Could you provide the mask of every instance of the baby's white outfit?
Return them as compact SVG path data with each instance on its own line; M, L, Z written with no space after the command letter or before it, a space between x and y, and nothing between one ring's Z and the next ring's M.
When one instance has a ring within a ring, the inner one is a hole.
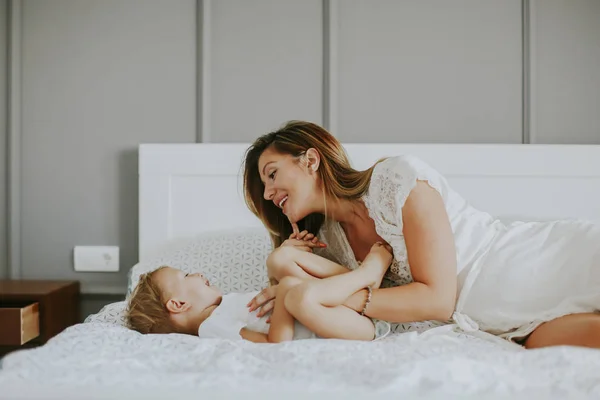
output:
M268 315L261 317L257 317L257 310L250 312L246 305L260 292L252 292L250 293L231 293L222 296L222 300L220 304L204 322L200 326L198 334L200 338L219 338L236 340L241 339L240 330L245 327L249 330L262 333L267 334L269 330L269 324L267 323ZM316 335L309 330L304 326L296 321L294 329L294 340L316 338Z
M198 333L199 338L219 338L235 340L241 340L240 331L244 327L249 330L262 333L267 334L269 330L269 324L267 323L268 315L261 317L257 317L258 310L250 312L246 305L259 293L259 291L247 293L231 293L222 296L222 300L220 304L204 322L200 326ZM294 333L293 340L314 339L319 337L306 327L297 321L295 321ZM376 340L382 338L388 334L390 330L390 325L382 321L375 323L376 329Z

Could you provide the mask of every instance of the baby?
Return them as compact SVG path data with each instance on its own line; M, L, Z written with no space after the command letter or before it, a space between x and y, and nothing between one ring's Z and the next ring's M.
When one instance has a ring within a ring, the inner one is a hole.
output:
M258 292L250 293L232 293L224 295L200 273L190 274L175 268L164 266L142 276L130 299L126 316L130 328L142 333L178 333L194 335L204 338L244 339L259 343L276 343L285 341L321 337L354 340L372 340L381 338L389 333L389 324L372 320L342 305L353 293L365 288L377 288L392 260L391 248L381 243L375 244L359 268L352 271L345 269L330 269L331 262L313 253L305 240L289 239L268 257L267 264L269 270L286 271L286 276L280 277L275 304L269 323L268 316L257 317L256 312L248 310L248 305Z

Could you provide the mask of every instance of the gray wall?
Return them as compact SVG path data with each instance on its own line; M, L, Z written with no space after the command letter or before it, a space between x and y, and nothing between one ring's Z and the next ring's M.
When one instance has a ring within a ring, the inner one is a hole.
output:
M22 0L21 169L22 180L21 257L23 278L81 279L86 296L84 315L115 299L126 283L126 272L137 260L137 144L152 142L246 142L290 119L306 119L327 125L343 141L521 143L524 139L523 125L530 129L533 143L600 143L599 97L600 89L600 2L593 0L551 0L524 2L520 0L455 0L450 6L446 0L403 1L317 0L225 0L213 1L177 0ZM120 273L75 273L71 262L74 245L120 245ZM522 3L531 4L530 44L531 52L522 57ZM522 79L523 62L531 60L530 81ZM0 57L0 85L5 85L6 61ZM530 90L531 104L523 102L524 83ZM0 46L6 46L5 29L0 26ZM0 96L0 113L6 112L5 98ZM0 162L4 168L6 151L1 147ZM6 0L0 0L0 12L6 12ZM5 204L0 202L0 218L4 218ZM4 232L0 232L0 246L5 246Z
M380 1L377 6L361 0L339 1L338 60L337 72L339 91L338 102L339 136L347 141L362 142L368 137L372 142L400 141L405 142L468 142L517 143L521 141L521 72L522 68L521 45L521 0L486 1L475 0L386 1Z
M23 3L22 72L22 277L27 278L80 279L85 292L106 292L125 287L127 269L137 260L137 144L145 142L191 142L195 140L196 99L196 22L194 1L132 0L97 1L57 0L45 1L27 0ZM74 245L120 245L120 273L78 273L73 270L72 253Z
M207 30L210 40L204 62L209 66L210 94L207 99L210 120L204 131L204 140L234 142L242 140L249 141L266 129L276 127L287 119L307 119L318 123L322 123L322 61L323 53L322 0L234 0L210 2L210 25Z
M8 12L6 0L0 0L0 279L4 278L8 275L7 244L7 198L8 192L6 187L7 183L7 129L7 55L8 33Z
M535 54L535 62L532 74L532 140L537 143L600 143L600 0L544 0L537 2L534 17L534 26L535 32L532 49Z

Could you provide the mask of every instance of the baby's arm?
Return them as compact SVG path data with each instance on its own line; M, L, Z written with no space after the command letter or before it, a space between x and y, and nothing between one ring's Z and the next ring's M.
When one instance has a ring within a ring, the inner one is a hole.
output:
M251 341L255 343L269 343L269 341L267 336L268 335L263 333L259 332L252 331L244 327L239 332L241 337L245 340Z

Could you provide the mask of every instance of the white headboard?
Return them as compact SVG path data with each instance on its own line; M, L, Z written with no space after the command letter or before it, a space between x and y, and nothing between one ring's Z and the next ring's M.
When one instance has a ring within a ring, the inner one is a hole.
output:
M475 206L501 218L520 219L586 218L600 222L600 145L514 145L480 144L474 145L452 144L346 144L345 147L353 165L358 169L365 169L381 157L403 154L413 154L421 158L445 175L452 186ZM171 240L208 231L262 226L257 218L250 213L243 200L242 188L243 156L249 144L144 144L139 146L139 256L141 261L155 249Z

